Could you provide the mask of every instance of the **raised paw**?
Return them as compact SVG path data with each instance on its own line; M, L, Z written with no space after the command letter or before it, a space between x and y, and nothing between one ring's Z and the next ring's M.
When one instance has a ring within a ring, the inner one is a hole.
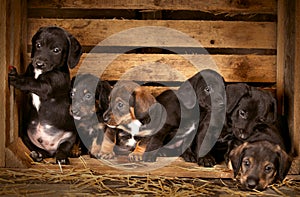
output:
M39 162L43 161L43 155L40 153L36 151L32 151L31 153L30 151L30 156L35 162Z
M217 164L216 163L215 158L210 155L206 155L206 156L198 158L198 162L197 160L198 165L206 167L212 167Z

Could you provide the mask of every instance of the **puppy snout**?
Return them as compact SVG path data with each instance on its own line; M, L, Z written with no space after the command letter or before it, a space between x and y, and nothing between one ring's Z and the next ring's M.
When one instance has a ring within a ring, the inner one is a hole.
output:
M259 182L258 178L253 177L249 177L246 182L246 184L247 188L251 189L255 189L257 186Z
M106 124L108 122L110 118L109 117L109 113L105 112L103 115L103 120Z
M41 69L45 67L46 63L45 65L45 61L41 60L38 60L34 63L36 64L36 68L37 68Z

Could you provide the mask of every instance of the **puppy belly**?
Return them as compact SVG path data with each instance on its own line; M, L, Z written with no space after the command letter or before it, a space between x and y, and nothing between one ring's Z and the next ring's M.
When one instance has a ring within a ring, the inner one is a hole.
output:
M28 132L28 136L32 143L38 147L49 152L52 156L56 151L60 144L72 138L74 133L61 130L60 130L50 125L46 124L42 124L38 123L38 124L33 121L27 132ZM35 125L37 126L32 126Z

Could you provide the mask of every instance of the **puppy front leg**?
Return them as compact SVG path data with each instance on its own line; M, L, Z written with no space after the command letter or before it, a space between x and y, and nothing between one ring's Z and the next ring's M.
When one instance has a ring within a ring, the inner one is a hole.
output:
M148 140L149 139L145 138L141 140L137 143L136 147L133 152L129 154L128 159L131 161L141 161L143 160L143 156L145 152L148 142Z
M104 159L110 159L114 158L115 155L114 150L113 151L116 141L116 131L112 129L108 128L107 128L105 133L104 134L103 143L102 141L101 150L99 156L99 158Z
M56 163L58 163L66 165L70 164L70 162L68 158L70 154L71 150L73 146L73 142L72 144L70 141L66 141L62 143L59 146L55 155L56 159Z

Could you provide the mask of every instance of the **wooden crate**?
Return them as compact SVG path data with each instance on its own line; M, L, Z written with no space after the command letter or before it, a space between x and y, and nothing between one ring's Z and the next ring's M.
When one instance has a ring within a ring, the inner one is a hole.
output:
M195 55L200 49L193 49L175 42L166 44L165 49L158 48L155 43L145 46L140 42L128 42L121 45L114 45L96 49L98 44L109 37L131 28L150 26L167 27L181 32L201 43L209 54L200 54L212 58L225 81L231 83L244 82L265 88L273 92L277 97L280 111L289 116L289 124L295 148L298 153L300 148L300 91L300 69L298 68L300 51L299 34L300 5L297 1L271 0L262 1L252 0L224 0L218 1L210 0L188 1L174 0L142 0L138 1L122 0L110 1L106 0L78 1L67 0L57 1L30 0L26 1L19 0L5 1L1 6L1 18L6 24L1 23L0 52L0 61L2 65L12 64L23 72L29 61L32 35L42 26L55 25L65 28L79 40L83 47L84 52L78 67L71 72L73 77L86 62L90 65L98 65L102 62L110 64L100 77L113 82L118 80L130 69L146 64L166 64L180 73L187 78L199 71L187 60ZM6 93L1 95L0 106L3 112L0 116L0 124L3 131L0 135L0 167L25 166L31 166L23 152L24 146L18 136L18 128L21 127L18 117L21 110L21 98L18 92L14 92L8 87L7 80L8 66L2 66L0 89ZM145 74L137 75L132 79L144 82L152 82L163 83L176 88L184 79L170 74L168 69L161 70L154 69ZM202 171L191 172L183 171L181 176L220 177L231 177L231 173L223 169L224 173L216 169L213 173ZM117 51L131 50L118 56L110 63L110 59L105 57ZM299 174L300 170L298 157L292 167L291 174ZM137 40L143 40L137 35L128 35L128 39ZM164 89L163 87L153 88L156 93ZM175 48L181 52L177 54L171 53ZM87 70L95 72L95 67L91 66ZM166 170L166 175L172 175L172 170ZM92 161L86 161L96 168ZM110 173L119 173L111 169ZM188 165L182 163L177 165Z

